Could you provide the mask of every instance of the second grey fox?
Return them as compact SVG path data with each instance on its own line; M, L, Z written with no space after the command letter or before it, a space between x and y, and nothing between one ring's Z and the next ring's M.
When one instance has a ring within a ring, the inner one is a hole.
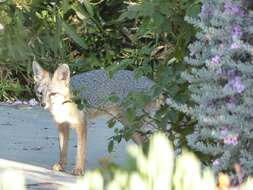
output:
M60 65L53 74L50 73L42 68L37 62L33 62L33 69L35 84L35 91L41 105L51 113L57 125L59 134L59 138L60 158L58 163L53 166L53 169L57 171L63 171L66 163L66 158L68 142L69 127L76 129L77 139L77 144L76 163L72 174L79 175L84 175L84 169L87 133L87 119L102 114L109 114L115 116L124 114L124 109L120 107L120 102L131 92L149 92L154 84L154 82L145 77L143 77L136 79L132 71L122 70L115 74L110 79L105 70L96 70L78 74L70 78L70 70L67 64ZM84 110L80 111L75 103L71 100L72 96L70 88L80 90L80 96L86 100L91 107ZM144 108L149 112L157 110L159 107L156 102L152 102ZM139 144L143 142L142 136L136 132L134 132L132 138L135 142ZM104 100L111 95L116 95L120 101L116 104ZM122 124L126 126L126 122L122 121Z

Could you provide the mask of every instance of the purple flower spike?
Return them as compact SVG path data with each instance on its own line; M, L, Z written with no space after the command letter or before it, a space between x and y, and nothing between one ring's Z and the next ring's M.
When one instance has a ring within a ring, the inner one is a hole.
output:
M237 16L241 16L241 17L245 16L245 14L244 10L242 10L240 6L237 5L230 2L226 2L224 5L224 9L225 13Z
M212 16L213 12L211 8L208 6L204 4L203 6L202 4L201 11L201 17L208 17Z
M217 159L213 161L213 166L219 166L220 164L219 160Z
M235 38L241 38L242 34L241 27L238 25L237 25L233 27L231 33L232 37Z
M233 49L239 49L240 47L241 46L237 43L232 43L234 44L231 44L230 48Z
M224 144L230 145L234 145L234 146L238 144L238 136L236 135L237 136L233 135L229 135L225 137L224 138L223 140Z
M219 64L220 62L220 56L217 55L213 57L211 61L212 64Z
M241 93L245 90L245 86L243 85L239 76L235 76L235 77L229 80L227 84L226 84L224 88L226 88L224 89L230 88L235 91L239 93Z

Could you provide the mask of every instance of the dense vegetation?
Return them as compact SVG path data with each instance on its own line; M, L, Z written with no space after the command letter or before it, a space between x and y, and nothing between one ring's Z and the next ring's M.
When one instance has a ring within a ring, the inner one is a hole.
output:
M196 17L200 8L200 4L198 0L183 1L174 0L168 1L161 0L153 1L125 1L121 0L83 1L66 0L56 1L51 0L41 1L14 0L0 2L1 23L0 40L0 65L1 69L0 78L0 100L6 100L18 98L22 99L33 97L33 82L31 74L31 63L34 59L47 68L52 70L60 63L68 63L73 74L99 68L106 68L111 74L116 70L124 68L135 71L137 76L146 75L157 83L152 96L162 93L184 103L188 102L189 96L186 82L181 78L180 73L189 67L181 62L186 55L188 45L195 33L195 29L183 19L187 16ZM185 133L191 131L182 129L187 125L192 125L187 117L165 105L152 119L157 123L157 130L167 131L173 140L176 132L177 142L184 142ZM132 126L137 128L144 115L136 117L135 110L142 108L144 104L152 98L142 94L135 94L125 101L128 109L126 116ZM132 130L126 129L115 129L115 134L110 144L111 149L115 140L120 141L122 137L128 138ZM110 127L116 122L112 119L109 123Z
M190 82L189 88L192 100L196 103L194 106L176 106L175 102L171 101L167 101L172 106L174 106L197 119L198 123L194 127L194 132L188 136L187 141L190 147L206 156L206 161L209 161L217 171L232 171L235 163L241 164L244 175L252 175L252 137L252 83L252 37L253 31L251 26L252 20L252 12L246 9L240 1L233 0L233 1L222 0L218 2L214 0L204 0L203 3L200 19L187 18L188 21L200 29L197 35L197 40L189 46L190 52L189 56L186 58L186 62L193 67L190 72L186 72L181 76Z
M34 58L48 68L53 69L59 63L67 63L71 66L73 73L76 73L103 67L110 67L112 71L117 67L121 68L126 67L132 70L138 68L138 73L147 75L154 79L155 72L160 74L155 78L163 79L162 87L171 80L166 80L174 75L173 69L178 71L183 70L181 62L186 52L186 48L194 33L193 27L184 21L184 15L193 16L197 14L199 9L199 4L195 1L143 1L137 2L119 0L93 1L72 1L68 0L56 1L39 1L15 0L13 1L1 1L0 11L1 17L0 49L1 57L1 89L0 99L4 100L16 97L21 98L23 94L27 97L31 96L32 92L28 90L32 82L31 77L31 62ZM166 70L171 70L171 75L167 76ZM171 67L167 67L170 60Z
M252 28L250 24L252 19L252 2L245 0L155 0L91 0L87 1L65 0L36 0L32 1L24 0L1 0L0 8L0 100L24 99L33 97L33 83L31 69L31 64L34 59L50 70L55 69L59 63L68 63L73 75L98 68L106 68L111 75L118 69L134 70L137 77L144 75L157 82L150 96L143 94L132 94L123 102L127 110L125 116L131 128L114 129L115 135L110 139L109 150L113 148L114 141L119 142L122 138L129 139L131 132L141 126L147 116L145 112L141 115L136 113L151 99L162 93L167 101L154 116L148 116L154 125L156 131L164 131L172 141L177 152L180 152L182 145L191 147L200 155L201 160L207 163L220 164L219 169L231 170L233 164L238 161L244 169L252 170L250 149L252 142L250 133L252 117L251 104L252 91L251 87L252 43ZM112 118L108 123L108 127L114 127L116 119ZM149 135L153 131L146 131L145 135ZM229 150L226 154L222 153L224 149ZM252 173L246 170L245 174ZM192 43L195 39L196 32L196 42Z

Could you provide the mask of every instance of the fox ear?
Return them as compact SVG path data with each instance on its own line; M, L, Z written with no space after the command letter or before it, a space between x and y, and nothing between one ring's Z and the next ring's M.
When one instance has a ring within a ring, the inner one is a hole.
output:
M32 66L32 67L34 78L35 81L39 81L42 80L42 79L48 72L43 69L36 61L33 61Z
M57 80L64 81L67 83L69 82L70 78L70 70L68 65L67 64L63 64L59 66L58 67L54 73L54 74L53 78Z

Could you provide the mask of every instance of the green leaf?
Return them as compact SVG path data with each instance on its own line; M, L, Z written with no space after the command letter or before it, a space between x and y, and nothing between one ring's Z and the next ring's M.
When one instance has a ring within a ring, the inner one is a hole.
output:
M165 117L158 118L160 119L159 122L159 127L163 129L166 129L169 119L168 121L168 115L163 116Z
M91 16L93 17L94 15L94 11L92 6L89 1L90 0L84 0L83 3L87 11L90 15Z
M108 128L113 128L115 126L116 120L114 118L110 119L108 122L107 120L107 124Z
M141 17L142 16L148 16L152 17L153 13L155 12L154 3L149 1L143 1L140 12Z
M153 21L158 28L159 29L162 25L164 23L165 17L158 12L154 12L153 16L152 14Z
M88 12L87 14L87 11L82 7L78 6L74 6L72 7L79 19L80 18L81 20L88 19L90 16Z
M113 151L114 145L114 141L112 139L109 143L107 148L109 153L111 153Z
M124 11L119 17L118 21L120 21L128 19L134 19L138 17L138 13L140 8L140 5L138 4L134 5L129 5L127 11Z
M167 116L166 117L171 121L174 123L176 123L178 120L178 114L174 111L176 110L169 110L171 111L167 110Z
M119 97L116 95L113 95L109 96L108 100L111 102L116 103L119 101Z
M82 38L77 34L74 28L75 27L73 27L69 25L64 22L62 22L63 27L65 30L65 31L70 37L75 42L80 46L85 49L87 49L88 48L86 44Z
M136 101L136 107L141 108L142 108L146 105L147 105L148 102L150 102L150 97L147 95L143 93L136 93L134 97Z
M193 3L192 5L187 7L186 12L186 16L192 17L195 18L197 17L200 11L200 3Z
M131 130L125 130L124 133L124 137L126 141L128 141L132 138L133 134L133 131Z
M133 60L131 59L124 59L117 64L112 64L111 66L107 67L107 70L109 74L109 77L112 78L113 74L118 71L124 69L129 65L133 63Z
M175 14L176 11L175 11L174 7L176 7L176 2L174 1L169 2L163 1L165 2L161 5L160 5L159 9L160 13L161 13L167 16L171 16Z
M69 1L70 0L63 0L62 5L62 9L64 15L71 7Z
M169 95L172 97L176 97L178 92L179 92L180 89L178 85L174 85L170 86L171 87L167 90L169 90Z
M126 112L126 119L131 123L134 121L135 117L135 112L133 108L128 108Z

